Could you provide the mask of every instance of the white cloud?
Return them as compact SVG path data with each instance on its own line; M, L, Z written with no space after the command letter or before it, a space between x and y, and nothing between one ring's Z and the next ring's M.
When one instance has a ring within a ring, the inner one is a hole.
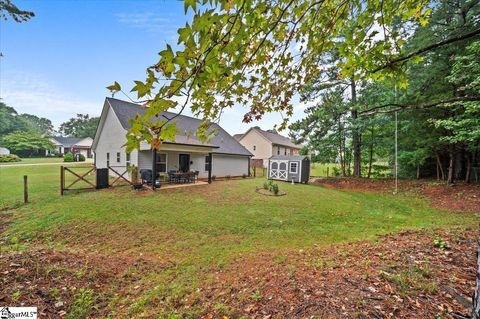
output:
M78 113L87 113L94 116L98 116L101 111L101 106L98 101L90 101L65 91L41 75L35 74L29 74L21 72L9 72L2 75L2 83L1 92L2 101L8 105L13 107L20 113L27 113L50 119L56 127L64 121L74 116Z
M161 33L166 35L171 36L176 34L176 29L173 25L174 20L169 17L165 17L165 14L156 13L152 12L140 12L138 13L119 13L115 14L117 21L121 23L130 27L139 29L144 30L151 33Z

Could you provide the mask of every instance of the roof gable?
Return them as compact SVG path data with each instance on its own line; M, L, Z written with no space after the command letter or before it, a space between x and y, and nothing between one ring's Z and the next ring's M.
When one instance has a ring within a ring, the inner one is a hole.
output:
M294 144L291 140L290 138L284 136L277 133L273 133L271 132L265 131L257 127L252 127L244 134L239 138L241 139L245 136L252 131L257 133L264 138L273 144L297 149L301 149L303 147L302 146Z
M199 119L183 115L178 115L171 112L162 112L159 116L166 119L176 116L173 121L179 131L176 137L177 144L181 142L180 141L194 145L204 144L216 147L215 153L233 154L251 156L252 154L242 145L219 125L215 123L211 123L211 129L217 129L217 134L207 143L203 143L197 139L195 135L198 128L202 121ZM106 101L114 112L124 129L127 130L131 127L129 120L134 118L138 115L144 115L146 107L133 103L113 98L106 98Z

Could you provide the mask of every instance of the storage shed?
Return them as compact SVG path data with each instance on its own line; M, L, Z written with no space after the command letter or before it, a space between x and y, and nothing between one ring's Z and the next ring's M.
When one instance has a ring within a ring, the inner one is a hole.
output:
M288 182L292 181L299 183L308 183L309 178L310 174L310 159L306 156L285 156L280 155L276 156L272 156L269 160L268 171L268 178L270 179L288 181Z

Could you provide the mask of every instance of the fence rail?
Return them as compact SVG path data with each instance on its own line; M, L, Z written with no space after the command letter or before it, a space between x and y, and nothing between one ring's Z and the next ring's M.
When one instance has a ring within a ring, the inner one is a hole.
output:
M69 191L73 190L77 191L88 190L92 190L96 189L96 185L86 178L93 173L95 174L95 166L92 167L85 172L75 172L74 169L79 168L84 169L89 167L73 167L71 166L67 167L62 165L60 168L60 193L63 197L65 191ZM66 176L71 176L75 179L66 186L67 181L66 180ZM84 187L78 187L72 188L79 182L89 185ZM70 174L71 175L66 175L66 173Z

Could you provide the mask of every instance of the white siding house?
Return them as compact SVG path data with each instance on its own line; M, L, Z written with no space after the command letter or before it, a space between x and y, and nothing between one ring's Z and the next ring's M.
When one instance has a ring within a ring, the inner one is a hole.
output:
M171 171L198 171L199 178L207 178L209 166L207 161L211 154L212 160L212 170L211 175L218 177L248 175L251 153L217 124L212 123L212 127L218 132L208 143L203 143L195 137L195 132L202 121L191 117L180 115L174 121L178 130L175 142L164 142L157 152L155 167L156 171L162 174ZM138 114L143 115L146 108L140 105L112 98L106 98L92 147L95 153L95 164L97 168L105 168L109 167L124 172L128 164L135 165L140 169L153 169L153 154L149 144L144 142L140 143L140 149L127 154L124 147L127 132L130 127L129 119L133 118ZM165 112L161 114L169 118L173 117L174 113Z

